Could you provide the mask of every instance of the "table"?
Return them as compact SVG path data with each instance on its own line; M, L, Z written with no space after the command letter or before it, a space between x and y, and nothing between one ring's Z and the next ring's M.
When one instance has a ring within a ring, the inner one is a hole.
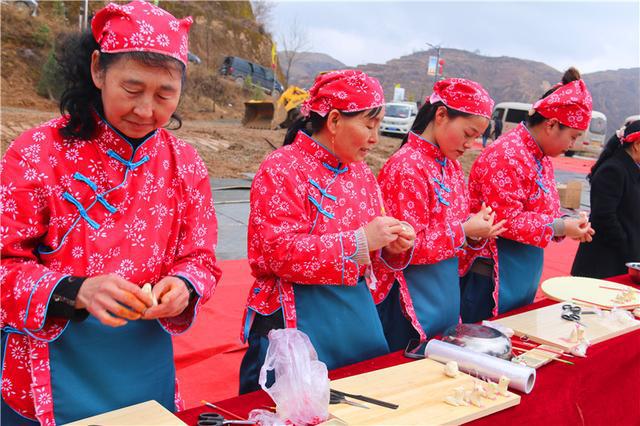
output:
M575 365L553 362L538 369L536 383L532 393L528 395L517 392L523 397L519 405L469 423L473 425L570 425L640 425L640 329L593 346L588 349L587 358L572 358ZM400 351L331 371L328 376L333 380L413 361ZM217 402L215 404L245 418L252 409L273 406L273 402L265 392L258 391ZM175 414L188 425L195 425L199 413L212 410L207 407L201 406ZM511 315L556 303L547 298L536 303L507 313ZM633 285L628 274L610 279L615 282Z

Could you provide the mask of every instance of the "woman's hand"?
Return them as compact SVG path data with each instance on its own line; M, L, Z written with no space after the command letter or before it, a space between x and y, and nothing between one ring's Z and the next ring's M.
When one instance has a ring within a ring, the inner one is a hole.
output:
M174 317L180 314L185 310L189 303L189 292L187 288L187 284L182 280L176 277L171 276L167 276L154 285L152 289L153 294L159 305L148 308L144 313L143 318L148 320L153 319Z
M581 242L592 242L592 237L595 233L595 230L592 228L587 216L584 212L580 212L580 218L564 218L565 231L565 235L568 237Z
M481 209L467 220L462 226L465 233L466 237L473 239L478 239L495 238L505 231L504 225L507 219L494 223L496 214L490 207L483 203Z
M375 251L386 246L392 242L398 239L399 234L403 231L403 226L400 221L392 217L386 216L380 216L375 218L362 228L366 236L368 248L370 252Z
M388 245L383 249L391 254L399 254L404 252L408 250L414 246L416 236L415 231L411 225L404 221L400 222L402 226L402 230L398 235L397 239L388 244Z
M147 308L151 306L151 302L138 286L115 274L108 274L85 279L79 290L76 301L76 309L85 309L99 320L102 324L113 327L117 327L125 325L127 321L140 319Z

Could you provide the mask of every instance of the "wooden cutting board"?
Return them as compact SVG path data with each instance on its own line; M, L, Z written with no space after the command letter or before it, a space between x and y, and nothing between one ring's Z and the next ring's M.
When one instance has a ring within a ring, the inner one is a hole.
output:
M164 426L188 426L160 404L154 400L145 402L102 414L69 423L65 426L87 426L91 425L110 426L149 426L153 425Z
M332 415L350 425L391 425L462 424L494 413L519 404L520 396L510 392L508 396L497 396L496 400L481 398L485 407L465 406L457 407L446 404L443 399L452 393L454 388L461 386L471 390L475 379L463 373L456 378L450 378L444 375L443 370L444 365L428 358L409 363L346 378L331 382L331 388L348 393L360 394L400 405L398 409L394 410L363 402L369 409L343 404L330 405L329 410Z
M576 328L575 323L561 318L563 302L493 321L503 326L513 329L516 335L521 336L526 335L529 339L539 343L552 345L568 351L578 344L569 341L572 330ZM629 324L624 324L591 314L582 314L580 322L586 325L585 336L592 344L598 343L640 328L640 321L634 321ZM585 307L585 312L590 309Z
M542 283L541 288L544 294L550 299L560 301L568 301L573 300L577 303L585 305L591 304L600 308L609 310L616 306L628 309L633 309L640 306L640 291L631 287L626 285L598 279L582 277L557 277L546 280ZM629 289L634 289L635 298L627 303L622 305L613 301L620 292L613 289L619 289L623 291Z

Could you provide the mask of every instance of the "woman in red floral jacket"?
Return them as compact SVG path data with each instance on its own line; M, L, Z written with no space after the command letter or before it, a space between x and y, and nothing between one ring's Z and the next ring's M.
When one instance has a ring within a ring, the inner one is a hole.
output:
M137 1L124 5L110 4L94 15L91 32L68 39L60 61L68 81L60 109L69 113L26 132L13 141L2 161L0 200L2 207L1 252L2 398L2 424L61 424L154 398L171 411L182 408L176 386L171 335L185 332L193 322L201 304L209 298L220 277L215 255L217 228L207 169L193 148L162 128L173 116L181 94L187 63L188 31L192 18L179 20L147 2ZM152 297L140 289L145 283L153 284Z
M462 280L462 317L465 322L475 322L530 303L534 300L543 268L543 250L552 239L560 239L566 236L581 241L590 241L594 232L584 215L579 218L562 218L560 212L560 206L551 158L560 155L570 148L575 140L588 128L592 109L591 97L578 72L572 68L565 73L562 80L535 103L526 123L521 123L484 150L472 167L469 180L472 209L485 203L495 211L499 220L506 220L506 231L496 240L489 243L482 252L468 253L462 268L466 275Z
M363 160L377 142L379 125L384 113L384 94L378 81L359 71L343 69L318 76L302 109L303 117L293 124L286 137L284 146L267 157L253 180L248 235L248 256L255 282L249 294L242 338L248 338L249 347L241 365L240 393L258 389L258 375L265 358L269 329L295 326L308 335L321 360L331 369L387 353L388 348L369 288L375 287L375 276L371 274L371 264L384 256L392 267L401 267L413 245L414 233L410 226L384 214L378 186L374 176Z
M487 128L494 103L484 88L470 80L451 78L435 83L432 94L422 107L402 146L384 165L378 178L383 194L383 199L391 215L407 221L416 231L416 241L411 265L403 271L379 273L380 284L376 290L375 298L391 351L403 348L412 337L424 340L459 322L460 297L457 254L468 244L481 244L478 240L499 235L504 222L495 223L490 207L478 206L471 215L463 170L458 159Z

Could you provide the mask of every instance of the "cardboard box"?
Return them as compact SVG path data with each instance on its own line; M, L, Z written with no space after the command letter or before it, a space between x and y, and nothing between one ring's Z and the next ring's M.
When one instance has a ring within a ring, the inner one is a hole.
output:
M560 200L561 205L563 208L574 209L579 209L580 205L582 189L582 182L578 180L571 180L564 184L557 184L557 188Z

